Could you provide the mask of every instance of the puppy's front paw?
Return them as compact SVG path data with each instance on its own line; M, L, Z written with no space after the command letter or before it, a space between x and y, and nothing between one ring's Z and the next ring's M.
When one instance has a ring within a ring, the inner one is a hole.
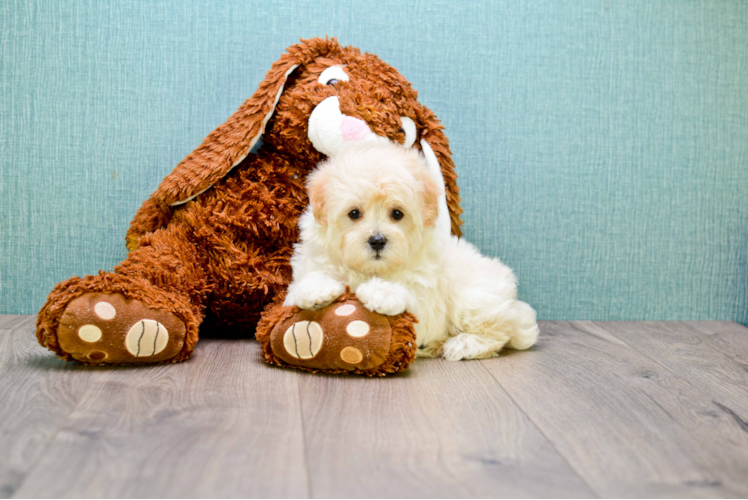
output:
M385 315L392 316L403 313L407 309L409 295L407 290L402 286L398 284L385 281L374 277L373 279L361 285L356 291L356 296L367 309L373 312Z
M284 302L284 306L297 306L303 309L316 309L327 305L331 303L345 292L345 285L327 277L320 278L308 278L291 285Z

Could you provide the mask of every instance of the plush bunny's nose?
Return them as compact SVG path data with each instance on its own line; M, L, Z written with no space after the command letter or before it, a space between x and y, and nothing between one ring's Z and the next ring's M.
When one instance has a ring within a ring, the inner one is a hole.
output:
M348 116L343 116L340 127L341 127L341 131L344 141L360 141L365 139L371 132L366 123L362 120Z

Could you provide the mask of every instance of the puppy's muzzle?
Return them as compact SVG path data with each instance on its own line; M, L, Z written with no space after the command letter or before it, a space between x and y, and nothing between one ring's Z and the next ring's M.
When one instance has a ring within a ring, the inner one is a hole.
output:
M380 234L369 236L368 243L373 250L378 253L386 246L387 241L384 236Z

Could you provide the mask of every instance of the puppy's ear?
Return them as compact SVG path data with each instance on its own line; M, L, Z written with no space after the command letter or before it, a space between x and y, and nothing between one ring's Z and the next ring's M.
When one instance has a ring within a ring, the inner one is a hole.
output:
M307 188L310 204L314 218L321 225L327 225L327 209L325 201L326 191L326 184L329 177L324 170L317 170L308 176Z
M433 112L424 106L418 105L416 112L421 129L420 136L430 147L440 166L446 188L446 200L450 218L452 234L461 236L461 224L460 215L463 211L460 205L459 189L457 185L457 176L447 138L443 132L444 128Z
M421 194L423 202L423 224L427 227L433 227L436 223L439 213L439 198L442 192L435 179L427 172L422 172L419 179L421 187Z

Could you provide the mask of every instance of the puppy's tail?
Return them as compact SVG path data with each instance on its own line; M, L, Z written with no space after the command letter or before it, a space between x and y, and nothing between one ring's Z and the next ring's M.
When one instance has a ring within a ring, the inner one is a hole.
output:
M512 310L515 321L516 328L509 341L508 344L512 349L521 350L527 349L534 345L537 339L539 331L536 321L536 313L532 307L526 303L518 300L514 300Z

